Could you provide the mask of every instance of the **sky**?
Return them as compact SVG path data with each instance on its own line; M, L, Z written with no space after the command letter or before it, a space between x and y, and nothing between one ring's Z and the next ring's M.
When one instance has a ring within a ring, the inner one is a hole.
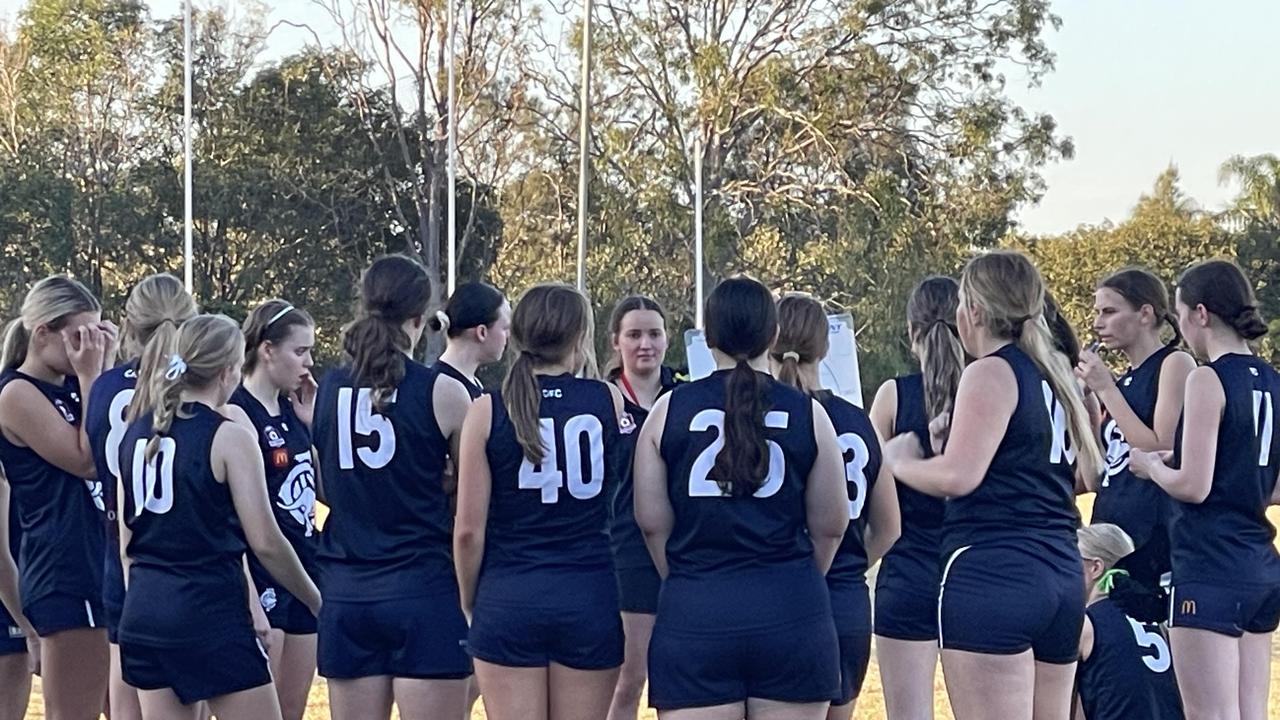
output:
M1009 93L1029 111L1053 114L1061 132L1074 140L1076 157L1043 168L1047 191L1039 204L1020 211L1019 222L1032 233L1057 233L1085 224L1123 220L1159 174L1172 163L1180 169L1183 189L1209 211L1225 206L1236 190L1218 184L1218 166L1232 154L1280 153L1280 54L1276 31L1280 26L1280 0L1054 0L1052 10L1064 20L1061 30L1047 33L1048 46L1058 55L1056 69L1036 88L1027 88L1026 77L1009 77ZM323 33L323 15L310 0L273 0L270 21L310 21ZM269 55L285 55L307 42L303 32L279 26L268 43ZM149 0L154 18L179 13L181 0ZM0 0L0 18L11 17L24 0ZM249 0L215 0L233 10L248 7ZM212 0L195 0L197 7L209 5Z

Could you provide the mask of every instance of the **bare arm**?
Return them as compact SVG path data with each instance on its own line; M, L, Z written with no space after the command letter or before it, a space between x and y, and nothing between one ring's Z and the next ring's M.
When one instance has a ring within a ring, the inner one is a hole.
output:
M665 579L669 572L665 549L674 525L674 512L668 494L668 483L667 468L660 451L662 437L668 411L670 394L658 399L640 431L633 460L633 482L634 510L637 523L644 535L646 545L660 576Z
M1166 357L1162 363L1152 426L1147 427L1129 405L1114 382L1097 391L1103 403L1132 448L1148 451L1171 450L1174 445L1177 424L1183 408L1184 390L1188 376L1196 367L1193 359L1184 352L1175 352Z
M284 536L273 515L266 486L262 456L254 433L233 421L222 425L216 432L211 453L211 460L217 479L227 484L241 525L250 548L267 571L311 610L313 614L318 614L321 600L318 588L302 567L296 553Z
M830 568L849 523L847 479L841 450L831 419L816 400L812 403L814 435L817 447L817 455L807 481L805 492L806 524L814 546L815 560L821 572L825 574Z
M1130 468L1141 477L1148 477L1174 499L1189 503L1202 503L1211 491L1217 448L1217 438L1225 405L1225 394L1221 382L1212 368L1202 367L1191 372L1187 379L1184 404L1185 414L1182 440L1181 467L1175 470L1166 464L1167 452L1148 452L1134 449L1130 454Z
M492 420L492 396L486 395L479 398L472 404L462 427L458 468L458 503L453 542L455 567L457 575L462 609L470 619L484 553L488 510L492 489L492 477L485 449L489 437Z
M894 426L896 422L897 400L897 391L896 382L891 379L884 382L878 389L869 412L869 418L879 437L884 438L892 438L894 434Z
M872 566L888 552L901 534L901 519L895 481L886 464L882 463L869 500L868 521L864 538L864 544L868 558L868 567Z
M444 491L456 509L459 457L462 427L472 402L470 395L460 382L451 377L439 375L433 387L431 411L436 419L437 423L449 446L449 458L442 480Z
M34 385L28 382L10 382L0 393L0 431L14 444L31 448L42 458L62 470L79 478L92 479L96 477L96 469L83 418L88 407L93 385L102 372L106 363L113 362L115 353L115 327L109 323L101 323L95 326L67 327L60 333L80 386L81 405L78 415L82 420L78 427L68 423L59 411L53 407Z
M82 422L79 427L69 423L35 386L28 382L9 382L0 393L0 417L5 437L16 445L28 447L46 461L77 478L95 478L96 471L89 441ZM83 407L87 407L88 391L83 389L84 397Z
M971 363L963 372L958 389L951 421L949 442L944 452L926 460L922 458L917 438L912 434L906 433L889 441L885 448L885 460L898 481L927 494L942 497L961 497L974 491L981 483L1002 440L1018 401L1017 393L1008 391L1017 383L1011 367L999 358L987 357Z
M35 631L23 614L19 588L19 573L10 548L8 522L10 518L9 504L11 500L9 486L0 473L0 602L27 636L32 638L36 637Z

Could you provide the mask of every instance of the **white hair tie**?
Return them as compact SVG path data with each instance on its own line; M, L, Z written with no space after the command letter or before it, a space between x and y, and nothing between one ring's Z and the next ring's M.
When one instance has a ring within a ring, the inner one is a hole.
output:
M435 316L441 328L441 331L447 331L451 325L450 317L442 310L436 310Z
M164 376L166 380L173 381L177 379L187 372L188 366L184 359L177 353L175 353L170 356L168 367Z
M783 361L789 360L793 360L799 363L800 361L800 356L797 352L793 351L788 351L782 354Z

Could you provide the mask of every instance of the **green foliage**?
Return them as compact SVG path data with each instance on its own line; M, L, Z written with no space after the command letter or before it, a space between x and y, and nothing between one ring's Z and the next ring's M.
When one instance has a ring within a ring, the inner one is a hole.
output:
M1054 67L1046 36L1059 24L1045 0L782 0L765 4L740 0L598 0L587 265L589 290L596 306L598 355L608 355L607 314L622 295L644 292L662 301L673 321L670 361L683 365L682 332L694 324L694 146L702 147L707 288L730 273L751 272L778 289L812 291L834 311L851 311L858 326L865 388L911 366L903 330L907 294L927 274L955 274L972 251L1004 243L1031 252L1077 327L1088 328L1094 286L1101 276L1127 264L1143 263L1170 280L1191 261L1218 254L1236 257L1249 272L1280 341L1280 163L1275 156L1233 157L1221 171L1241 192L1229 213L1205 214L1185 197L1171 168L1120 225L1085 226L1056 237L1019 237L1011 217L1043 192L1039 168L1074 152L1052 118L1021 107L1005 92L1007 67L1035 83ZM194 65L196 295L205 308L242 318L255 303L279 295L308 308L318 320L321 360L335 361L359 272L376 254L418 252L435 272L445 247L443 44L438 2L407 14L421 46L380 48L418 61L405 82L379 83L379 53L363 46L313 47L268 65L260 59L266 33L259 13L200 12L195 16ZM70 272L88 281L116 314L132 284L148 272L181 270L183 217L181 22L154 22L141 0L29 0L11 33L0 32L0 308L12 315L26 287L48 272ZM574 279L577 245L578 181L576 43L580 25L563 10L534 11L513 0L465 6L459 50L460 172L457 196L461 279L486 278L514 296L537 281ZM361 17L381 6L352 2L346 10Z

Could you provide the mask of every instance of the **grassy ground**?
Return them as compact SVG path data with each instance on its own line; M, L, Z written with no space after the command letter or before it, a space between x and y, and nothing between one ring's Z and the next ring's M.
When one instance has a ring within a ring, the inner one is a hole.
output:
M854 716L858 720L874 720L886 717L878 668L873 658ZM323 679L318 679L312 691L306 720L329 720L327 692ZM1280 644L1273 648L1273 660L1271 668L1271 716L1280 718ZM937 720L950 720L952 716L948 704L940 671L935 679L935 710ZM33 693L31 703L26 716L27 720L43 720L44 716L38 683ZM1092 497L1085 497L1081 503L1084 514L1087 518L1091 511ZM1280 509L1274 507L1269 513L1273 523L1280 524ZM656 716L652 710L645 709L640 715L641 720L655 720ZM479 702L471 720L483 720L485 716Z

